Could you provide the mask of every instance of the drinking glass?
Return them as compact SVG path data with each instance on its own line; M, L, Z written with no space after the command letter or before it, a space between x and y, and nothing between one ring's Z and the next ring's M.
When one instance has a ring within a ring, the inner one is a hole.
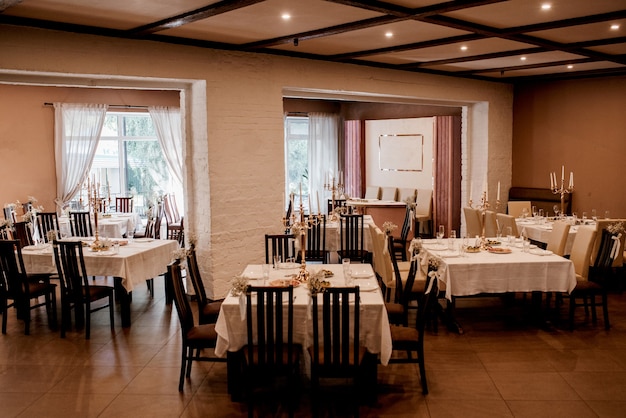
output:
M582 212L582 220L584 223L587 219L587 212Z
M512 227L506 227L506 233L508 244L508 245L512 247L514 245L515 237L513 236Z
M132 242L134 237L134 232L136 232L132 229L129 229L126 234L129 242Z
M544 210L543 209L539 209L538 212L538 216L541 218L543 218L544 214Z
M594 222L597 221L597 214L596 209L592 209L591 213L592 215L592 219Z
M454 245L456 237L456 230L451 230L449 235L448 242L448 249L449 251L453 251L454 249Z
M279 269L280 267L281 260L281 256L279 255L274 255L273 257L274 269Z
M262 267L262 274L263 286L266 286L268 283L270 272L271 265L269 264L263 264Z
M350 274L350 260L349 258L345 258L341 260L341 264L343 268L343 272L344 278L349 272Z
M537 208L536 206L532 206L532 215L534 218L537 217Z
M527 218L528 216L528 209L525 207L523 208L522 209L521 217L523 218Z
M605 211L605 219L610 219L610 213L609 211Z

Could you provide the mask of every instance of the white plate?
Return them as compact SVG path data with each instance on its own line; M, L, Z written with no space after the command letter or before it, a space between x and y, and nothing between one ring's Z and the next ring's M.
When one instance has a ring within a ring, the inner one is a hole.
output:
M543 256L548 255L552 255L553 253L552 251L539 249L533 249L529 251L531 254Z
M139 243L146 242L151 242L155 240L152 238L136 238L132 240L135 242L141 242Z
M357 278L369 278L373 276L373 274L369 272L365 271L360 271L362 272L351 272L352 277L356 279Z
M374 291L378 289L378 285L374 283L361 283L357 286L359 286L360 291L367 292L369 292Z
M93 252L92 251L93 255L100 256L111 256L116 254L112 251L95 251L97 252Z

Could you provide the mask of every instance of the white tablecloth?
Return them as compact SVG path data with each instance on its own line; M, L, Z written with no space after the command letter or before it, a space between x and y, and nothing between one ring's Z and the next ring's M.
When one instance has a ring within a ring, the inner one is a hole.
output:
M424 247L427 251L421 252L422 258L429 254L441 257L442 262L439 271L439 280L445 283L446 297L451 300L455 296L464 296L477 295L482 293L493 294L509 292L528 292L532 291L551 292L570 292L576 287L576 279L574 266L571 260L555 255L538 255L523 252L522 248L512 247L512 254L496 254L485 251L477 253L468 253L450 252L446 249L436 249L436 240L424 240ZM454 241L457 247L461 244L462 240L458 239ZM426 263L422 261L423 269Z
M98 215L98 232L101 237L110 238L123 238L129 230L136 230L141 221L139 214L135 213L116 213L109 216ZM70 222L69 218L65 217L60 217L58 222L61 236L66 237L72 236ZM92 219L92 228L94 228L94 223Z
M355 279L355 285L361 286L360 298L361 318L360 335L361 343L372 353L379 353L382 364L387 364L391 355L392 345L388 317L381 292L370 264L356 264L351 267L353 272L362 272L370 277ZM247 342L247 327L245 319L241 317L240 298L229 295L224 301L216 325L216 330L218 337L215 353L219 356L224 356L227 351L235 352L241 349ZM312 332L311 319L309 311L311 304L306 283L294 289L294 342L302 344L304 348L311 346ZM326 280L337 286L343 286L344 282L342 266L338 264L308 266L308 271L316 271L323 268L334 272L334 276ZM261 281L255 279L262 277L261 265L248 265L242 274L251 278L250 284L262 285ZM297 269L286 270L276 270L272 269L270 273L270 281L298 271ZM374 291L363 291L366 287Z
M130 293L136 285L167 272L167 265L172 261L172 252L178 249L178 242L174 240L143 240L137 239L127 245L120 246L118 254L91 252L88 247L84 247L84 257L87 274L91 276L112 276L121 278L121 285ZM22 252L27 273L57 273L51 245L47 243L43 248L25 247Z
M547 243L552 231L552 221L538 221L530 219L516 219L516 221L519 233L522 234L522 230L525 230L526 236L532 240L543 243ZM570 255L571 250L576 233L580 227L595 228L595 223L591 223L588 225L572 225L570 228L564 252L565 255Z

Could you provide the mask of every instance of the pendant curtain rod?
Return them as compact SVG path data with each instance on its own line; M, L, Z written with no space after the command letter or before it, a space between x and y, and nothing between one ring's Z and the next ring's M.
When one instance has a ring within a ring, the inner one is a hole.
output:
M148 106L136 105L120 105L114 104L116 105L108 105L109 108L116 108L135 109L148 109ZM44 106L53 106L53 103L46 102L45 101Z

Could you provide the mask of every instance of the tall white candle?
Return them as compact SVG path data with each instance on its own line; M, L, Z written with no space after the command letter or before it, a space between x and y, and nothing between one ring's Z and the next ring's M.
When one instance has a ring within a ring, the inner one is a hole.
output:
M553 174L555 173L551 172L549 173L550 175L551 189L554 189L555 185L554 184L554 179Z
M498 181L497 192L497 199L499 202L500 198L500 181Z
M319 191L316 191L317 206L318 214L322 213L321 212L321 210L319 198Z
M573 188L573 172L570 172L569 187L572 188Z
M563 185L564 179L564 165L562 165L562 173L561 182Z

